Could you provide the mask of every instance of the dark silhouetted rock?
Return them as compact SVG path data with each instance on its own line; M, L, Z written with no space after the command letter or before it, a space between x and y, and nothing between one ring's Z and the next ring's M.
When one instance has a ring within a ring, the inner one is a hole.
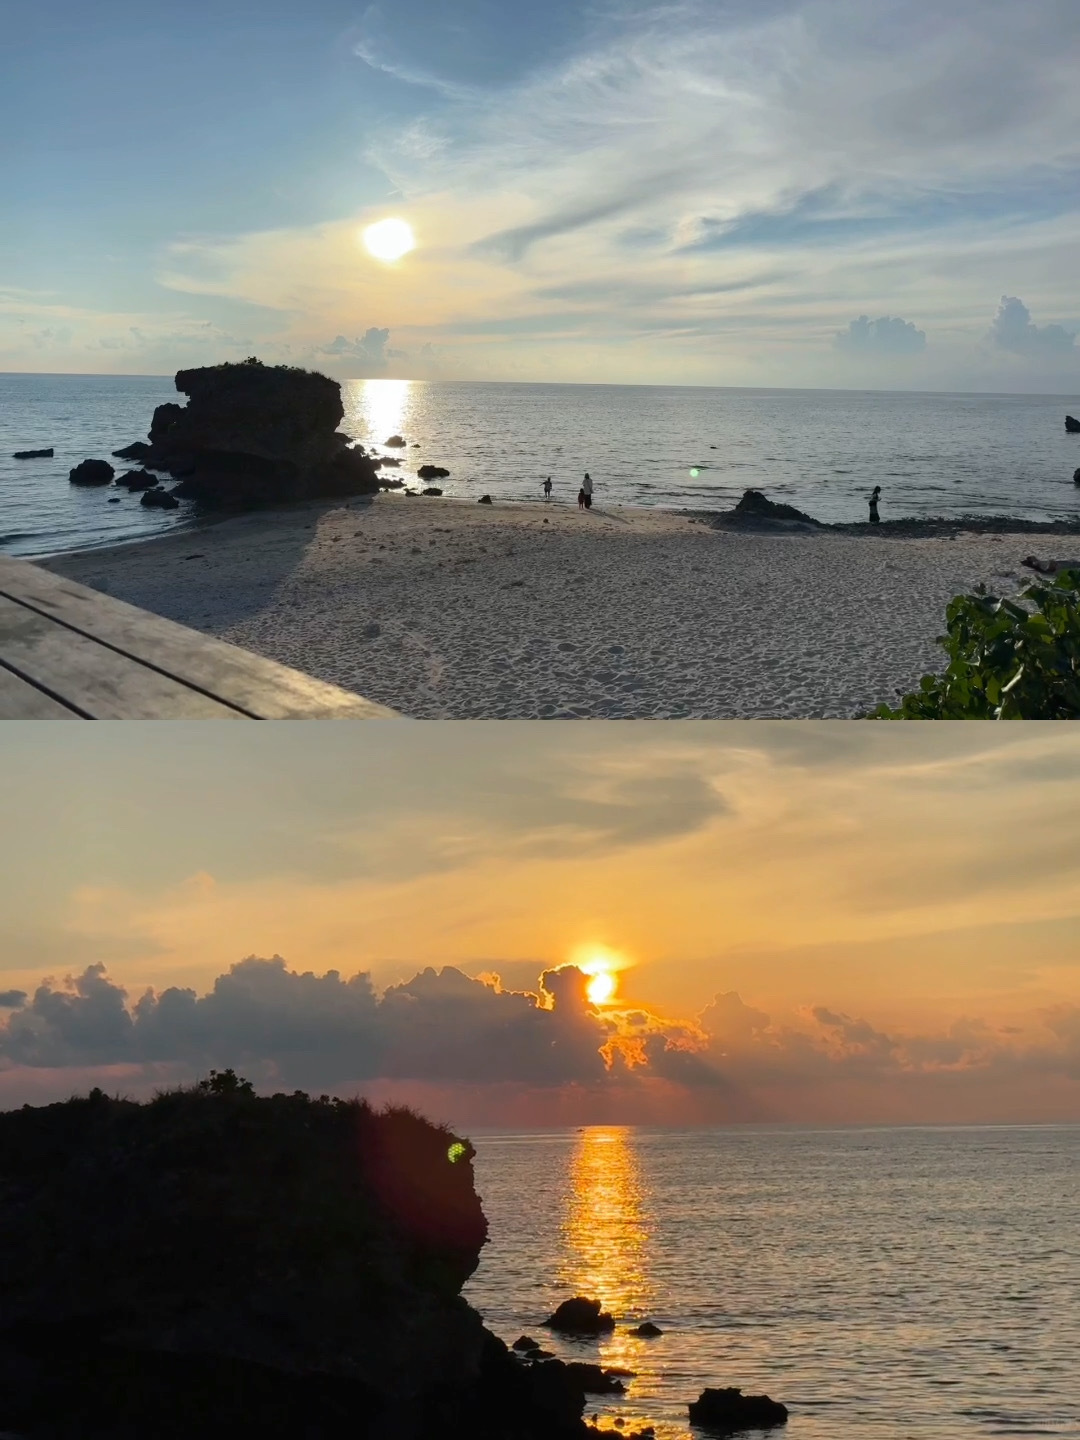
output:
M407 441L402 436L395 434L388 438L384 443L386 447L403 448L407 445Z
M610 1332L615 1329L615 1321L609 1313L602 1311L601 1301L582 1297L575 1297L561 1303L556 1310L543 1324L547 1327L563 1333L575 1335L593 1335Z
M174 494L160 488L155 488L144 491L140 498L140 505L149 508L172 509L179 508L180 501Z
M491 495L485 495L480 497L477 503L482 504L490 505L493 503Z
M13 458L22 460L26 459L45 458L52 458L54 455L54 448L43 448L45 449L26 450L13 453Z
M1073 481L1074 485L1080 486L1080 467L1073 473Z
M630 1330L629 1333L641 1338L654 1338L663 1335L664 1331L652 1322L646 1321Z
M431 464L426 464L419 467L416 473L418 477L422 479L435 479L448 478L451 472L446 468Z
M400 467L402 461L400 457L379 457L372 460L372 463L375 468L393 468Z
M753 1429L768 1429L785 1424L788 1418L788 1408L765 1395L753 1396L743 1394L738 1387L704 1389L698 1400L689 1404L689 1418L691 1423L719 1434L730 1435Z
M526 1351L537 1350L541 1348L538 1342L530 1337L523 1335L514 1342L511 1347L514 1351Z
M134 460L145 460L151 452L150 444L139 440L123 448L111 452L114 458Z
M622 1380L597 1364L573 1361L567 1363L567 1370L574 1381L580 1385L585 1394L625 1394L626 1387Z
M113 467L106 461L94 459L86 459L69 472L69 481L73 484L87 486L98 486L110 484L115 474Z
M176 388L190 397L187 407L171 403L156 407L150 431L151 451L146 463L183 480L182 494L207 506L234 507L373 492L379 487L375 466L362 447L350 447L346 436L336 428L344 415L339 383L323 375L285 366L266 366L253 360L177 372Z
M443 493L442 489L435 487L426 487L421 493L426 496L442 497Z
M769 500L761 491L751 489L746 491L733 509L716 515L712 521L713 528L728 529L799 530L803 531L820 529L820 522L794 507Z
M145 470L130 470L122 473L115 478L115 484L131 491L138 491L152 489L160 484L158 477Z
M1072 433L1080 433L1080 421L1070 415L1066 415L1065 420L1065 427L1067 432Z

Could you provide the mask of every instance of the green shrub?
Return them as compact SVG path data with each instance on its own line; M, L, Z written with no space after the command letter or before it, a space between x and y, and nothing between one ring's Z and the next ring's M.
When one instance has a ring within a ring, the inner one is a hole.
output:
M904 696L896 710L882 703L867 718L889 719L1080 719L1080 568L1060 571L1052 580L1035 582L1023 591L1019 601L999 598L982 592L954 597L946 608L947 634L938 638L950 661L943 674L923 676L918 691Z

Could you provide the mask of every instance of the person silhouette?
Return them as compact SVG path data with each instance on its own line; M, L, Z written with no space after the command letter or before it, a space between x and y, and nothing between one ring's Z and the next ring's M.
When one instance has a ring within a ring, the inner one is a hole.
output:
M551 478L549 475L544 482L542 487L545 495L545 499L549 499L552 491L552 483Z
M869 523L875 524L880 523L880 516L878 510L878 502L881 491L881 486L875 486L869 498Z
M580 488L578 494L578 509L585 509L587 497L584 488Z
M590 474L586 471L582 485L582 491L585 497L584 502L585 508L591 508L593 489L593 484Z

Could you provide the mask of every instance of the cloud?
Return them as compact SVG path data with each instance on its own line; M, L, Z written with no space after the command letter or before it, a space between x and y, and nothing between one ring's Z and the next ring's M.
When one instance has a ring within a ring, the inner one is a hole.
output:
M1046 358L1076 354L1076 332L1057 324L1037 325L1032 322L1028 308L1016 297L1002 296L999 308L991 327L991 340L997 347L1016 354Z
M403 353L389 348L390 330L386 328L369 327L363 335L351 340L339 334L331 343L320 348L317 353L322 356L329 356L358 364L365 374L381 374L385 369L388 360L399 356Z
M27 992L19 990L8 990L0 992L0 1009L17 1009L23 1006L27 998Z
M839 332L836 338L836 346L841 350L859 354L900 355L920 353L926 347L926 335L912 323L898 318L882 317L872 321L864 314L850 322L846 331Z
M779 1022L732 992L719 992L696 1020L670 1019L644 1007L598 1009L587 1000L585 975L574 965L545 970L535 991L504 990L496 975L474 980L453 967L427 968L378 996L367 974L295 972L281 958L250 957L231 966L204 995L180 986L146 992L133 1002L99 963L60 983L46 979L0 1028L0 1064L9 1094L14 1068L82 1075L95 1066L154 1076L199 1074L212 1066L237 1066L262 1084L334 1089L398 1083L541 1091L572 1087L593 1095L618 1094L622 1105L635 1087L663 1086L668 1097L682 1092L692 1113L742 1119L812 1104L814 1091L847 1083L857 1107L860 1087L886 1085L898 1094L929 1081L963 1086L1032 1080L1038 1084L1080 1078L1080 1006L1059 1005L1021 1024L996 1027L970 1016L926 1032L887 1028L819 1003Z

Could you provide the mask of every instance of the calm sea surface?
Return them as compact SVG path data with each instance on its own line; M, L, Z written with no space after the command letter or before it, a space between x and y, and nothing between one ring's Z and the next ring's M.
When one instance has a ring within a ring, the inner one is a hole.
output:
M418 463L437 463L452 470L443 492L469 498L540 499L543 478L552 475L556 501L573 504L583 471L592 473L599 507L606 502L665 507L728 508L746 488L757 487L824 520L866 519L866 494L875 483L883 486L882 517L1004 513L1034 519L1073 517L1080 511L1080 493L1071 478L1080 461L1080 437L1063 431L1066 410L1080 411L1080 402L1060 397L426 382L372 380L344 382L347 433L372 446L400 432L410 444L398 473L413 479ZM185 512L151 512L125 491L73 488L66 479L72 465L144 438L155 405L178 398L170 378L0 375L0 552L34 554L105 544L161 532L186 523ZM54 460L14 461L12 451L52 446Z
M592 1359L638 1371L625 1399L595 1398L586 1412L655 1426L659 1437L689 1436L685 1405L707 1384L768 1393L791 1408L786 1440L965 1440L994 1436L1080 1436L1080 1127L669 1131L612 1127L537 1133L474 1132L476 1175L493 1237L466 1294L508 1343L524 1331L564 1358ZM621 1324L614 1335L598 1341L560 1341L537 1325L559 1301L574 1293L600 1297ZM667 1332L651 1342L630 1337L623 1326L651 1317Z

